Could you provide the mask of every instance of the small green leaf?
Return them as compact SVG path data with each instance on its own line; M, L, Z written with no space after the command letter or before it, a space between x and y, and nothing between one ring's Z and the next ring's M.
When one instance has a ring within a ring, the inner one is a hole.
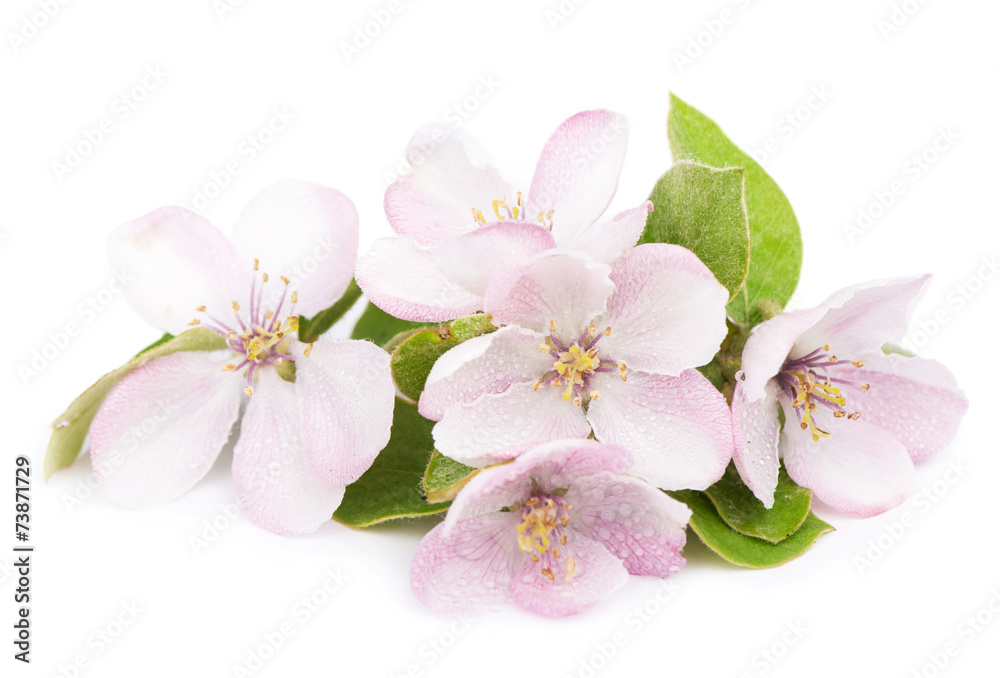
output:
M332 327L346 312L350 310L361 296L362 292L356 281L352 279L344 294L334 305L318 313L310 319L300 316L298 335L299 340L306 343L310 343L317 340L321 335Z
M749 271L743 288L727 307L731 316L740 323L753 326L764 320L764 313L760 306L760 301L774 299L783 308L796 288L802 264L802 242L798 222L788 200L777 185L758 163L732 143L715 122L677 97L671 94L671 108L668 120L668 136L674 160L693 159L714 167L742 167L744 171L744 187L750 234L750 258Z
M729 291L731 301L743 285L749 269L750 257L750 238L746 207L744 200L743 170L738 167L719 169L687 160L682 160L675 164L657 183L650 196L655 208L648 218L641 243L669 243L683 246L695 253Z
M732 462L720 480L705 491L722 519L733 529L747 536L756 537L775 544L780 543L799 529L810 514L811 500L811 491L794 483L782 466L779 470L778 484L774 496L774 505L769 511L743 482Z
M385 521L444 512L451 502L429 503L424 495L422 478L430 459L433 447L431 432L434 422L420 416L415 405L396 398L390 442L358 481L347 487L342 503L333 515L334 520L353 527L368 527Z
M689 490L668 493L673 497L687 504L693 513L689 526L709 548L730 563L753 569L764 569L780 566L804 554L818 538L835 528L810 513L800 528L790 536L779 543L775 544L741 534L731 528L721 519L712 502L705 493Z
M44 465L44 476L46 480L56 472L70 466L79 454L93 418L111 389L128 373L154 359L180 351L200 351L224 349L227 343L222 336L205 328L194 328L174 337L165 336L145 349L123 366L105 375L74 401L69 407L52 425L54 429L47 449Z
M134 356L132 357L137 357L143 354L164 344L174 338L174 334L166 333L155 341L143 349Z
M369 340L380 346L384 346L399 333L416 328L425 328L431 325L427 323L419 323L403 320L390 315L369 302L365 310L359 319L352 333L351 338Z
M416 402L422 392L427 378L435 362L448 350L469 339L491 332L496 329L486 314L476 314L455 320L450 324L443 325L417 332L399 343L393 354L391 362L394 380L401 393Z
M462 464L447 457L435 450L432 454L423 478L423 485L424 491L429 501L444 501L453 499L461 488L474 476L478 473L479 469Z
M916 357L916 354L901 346L891 343L887 343L882 346L883 353L887 355L897 354L909 358Z

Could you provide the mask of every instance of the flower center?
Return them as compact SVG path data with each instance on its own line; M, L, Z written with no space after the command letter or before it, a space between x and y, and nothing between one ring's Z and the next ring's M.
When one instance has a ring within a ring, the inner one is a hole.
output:
M820 407L831 410L834 418L860 419L860 411L849 412L847 408L847 390L854 387L865 393L871 385L845 378L844 365L855 369L865 366L865 360L842 360L830 353L831 346L826 344L800 359L786 361L778 376L780 385L791 400L794 408L800 419L800 429L811 431L813 442L832 437L830 433L818 427L813 417Z
M525 219L525 210L522 192L518 191L515 206L508 205L506 197L492 201L492 208L497 220L509 220ZM535 220L546 230L552 231L554 209L546 211L539 211ZM484 225L488 223L487 219L483 212L475 207L471 209L473 217L477 224Z
M600 334L592 322L577 341L567 346L555 335L557 321L553 319L550 323L550 332L545 342L537 346L538 350L550 354L555 360L552 370L534 383L534 391L550 384L559 388L564 388L563 399L578 406L600 397L599 391L593 389L591 383L595 374L617 372L623 381L627 381L627 367L624 361L601 360L597 346L601 338L611 334L611 327L607 327Z
M289 296L288 291L290 280L282 275L280 279L284 286L280 299L273 311L264 309L264 289L269 281L268 273L260 272L261 284L257 286L259 261L254 259L254 271L249 298L249 309L244 313L236 299L231 304L236 323L228 324L209 313L205 305L195 309L206 317L209 322L204 322L198 317L188 324L194 326L203 326L225 337L232 351L243 359L238 363L230 363L223 366L223 371L238 371L247 366L245 391L248 395L253 396L253 382L255 371L260 367L269 364L277 367L286 362L294 362L295 358L289 354L290 335L298 330L299 316L293 312L298 299L297 291L291 291L288 315L282 318L281 313ZM311 343L303 352L307 358L312 347Z
M517 539L520 552L530 553L531 560L541 566L541 574L551 581L555 580L555 573L561 571L567 581L572 579L576 566L576 560L568 555L564 558L560 547L565 547L568 539L566 528L570 521L569 511L572 507L561 496L535 493L521 508L522 521L517 528Z

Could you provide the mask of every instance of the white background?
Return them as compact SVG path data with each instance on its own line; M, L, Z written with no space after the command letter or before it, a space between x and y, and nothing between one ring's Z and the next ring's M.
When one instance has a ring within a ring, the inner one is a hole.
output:
M1 14L0 264L4 278L3 486L10 486L15 455L31 455L36 471L33 504L33 664L13 662L12 490L4 493L0 565L2 675L54 676L83 654L86 676L184 675L227 676L286 621L295 631L252 675L455 676L468 674L586 676L581 660L600 667L596 675L983 676L997 671L1000 618L971 636L958 626L1000 591L996 526L997 426L994 346L999 285L982 261L1000 253L996 207L1000 5L985 1L908 2L890 33L891 0L808 3L786 0L693 3L590 0L553 19L559 0L476 3L460 0L403 0L387 26L348 62L342 47L389 2L245 1L221 16L211 0L69 2L43 23L37 0L7 0ZM419 607L409 588L409 560L429 521L358 532L332 523L307 538L280 538L238 519L197 555L190 544L235 496L225 454L203 484L162 511L129 512L95 496L69 507L66 500L85 488L90 469L86 457L45 485L39 477L49 423L88 385L159 335L133 315L119 293L91 317L79 308L110 284L103 240L115 226L164 204L187 203L232 159L242 169L203 210L225 232L252 195L285 176L334 186L351 196L361 212L362 247L390 232L381 208L383 190L412 132L422 123L460 121L489 147L509 179L525 188L542 144L557 124L578 110L607 106L629 116L631 143L614 210L638 204L670 162L665 125L670 89L711 116L744 148L777 147L762 163L788 194L802 224L806 260L793 306L813 305L841 286L871 278L933 271L937 276L917 319L938 326L910 336L924 355L946 361L973 402L957 440L943 455L919 466L917 489L928 493L881 517L861 522L819 510L839 528L800 560L778 570L754 572L727 566L694 542L669 602L659 603L660 580L635 577L617 596L574 618L550 621L512 608L463 627ZM277 107L296 117L251 163L238 151L243 141L266 125ZM105 117L113 128L80 165L60 178L53 167ZM906 190L853 242L844 228L896 181ZM348 581L307 619L295 605L339 569ZM71 322L80 330L36 375L20 371ZM159 66L165 76L125 118L120 99ZM133 600L142 611L109 646L97 634L111 630ZM931 659L951 641L957 654L937 673ZM926 151L949 128L959 137L942 153ZM937 161L916 170L911 157L926 153ZM956 460L969 470L947 474ZM33 33L24 20L46 24Z

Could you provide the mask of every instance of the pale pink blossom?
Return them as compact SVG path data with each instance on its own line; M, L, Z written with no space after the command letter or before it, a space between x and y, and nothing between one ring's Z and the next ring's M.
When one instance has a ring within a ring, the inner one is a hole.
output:
M561 124L543 148L529 189L524 193L505 181L477 142L456 128L425 126L411 139L406 155L412 170L389 185L384 199L387 219L398 236L379 240L358 263L356 279L370 301L393 316L416 321L443 321L481 310L490 280L523 264L530 256L558 246L586 252L598 261L611 262L640 239L652 204L647 201L612 218L601 219L615 193L627 146L627 124L624 116L603 109L578 113Z
M240 420L233 458L233 472L239 504L252 522L278 534L310 533L331 517L343 497L344 488L364 472L388 441L394 402L388 355L373 343L322 338L311 346L297 341L298 315L310 316L334 304L349 283L357 247L357 214L350 200L334 189L288 180L263 192L246 207L236 224L232 243L204 218L184 208L162 208L116 229L107 243L112 266L131 280L124 293L131 306L151 324L175 334L200 324L224 336L229 347L221 351L178 352L153 360L124 377L110 392L92 423L90 435L93 469L107 497L132 508L162 505L187 491L207 474Z
M630 467L629 453L624 449L587 440L563 440L497 454L495 462L514 455L513 462L484 469L459 492L444 521L424 537L413 559L411 581L418 599L441 613L476 612L512 601L536 613L557 616L575 613L613 593L632 574L664 576L676 572L686 563L680 552L685 544L685 527L692 512L683 504L641 480L620 474Z
M599 441L626 447L635 458L630 472L664 489L704 489L720 478L733 453L732 423L726 399L694 367L710 362L727 332L725 306L729 294L693 252L675 245L646 243L630 250L610 264L594 261L582 253L553 250L539 255L525 266L495 279L486 293L484 307L500 330L465 342L445 353L433 366L418 404L422 415L438 422L432 431L438 451L463 463L481 466L498 450L536 442L593 436Z
M902 342L914 307L930 278L926 277L869 282L839 291L817 308L780 314L759 326L746 342L732 404L736 442L734 460L743 480L767 507L772 507L781 456L792 480L811 489L821 501L843 512L862 517L876 515L899 505L912 491L914 463L944 448L954 437L969 404L949 370L934 360L885 353L882 346ZM784 428L779 421L779 406L784 413Z

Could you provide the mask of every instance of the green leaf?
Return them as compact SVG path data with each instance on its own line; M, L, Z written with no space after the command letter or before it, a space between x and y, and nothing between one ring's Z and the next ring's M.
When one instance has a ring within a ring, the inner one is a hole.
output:
M887 355L898 354L910 358L916 357L916 354L901 346L891 343L887 343L882 346L883 353Z
M300 316L298 335L299 340L306 343L310 343L317 340L321 335L332 327L346 312L350 310L361 296L362 292L356 281L352 279L347 289L340 299L332 306L318 313L310 319Z
M800 528L790 536L777 544L741 534L731 528L722 520L708 496L702 492L685 490L667 493L687 504L693 513L689 526L709 548L729 562L744 567L755 569L773 568L784 564L800 556L808 550L818 538L835 528L810 513Z
M738 167L719 169L683 159L673 166L657 183L650 196L655 208L648 218L641 243L668 243L680 245L694 252L728 290L732 301L743 285L748 273L750 261L750 235L746 207L744 200L743 170Z
M425 328L430 325L426 323L419 323L403 320L390 315L369 302L365 310L359 319L351 335L351 339L364 339L369 340L378 345L383 346L399 333L416 328Z
M758 538L776 544L781 542L798 530L810 514L812 491L795 484L782 466L779 470L778 484L774 496L774 505L769 511L742 481L734 464L730 463L723 477L705 491L722 520L733 529L745 535Z
M429 501L443 501L453 499L461 488L474 476L478 473L479 469L462 464L447 457L435 450L432 454L423 478L423 485L424 491Z
M435 361L448 350L469 339L491 332L496 330L486 314L476 314L455 320L450 324L443 325L417 332L399 343L393 354L391 362L394 380L401 393L416 402L422 392L427 378Z
M168 341L174 338L174 334L166 333L155 341L143 349L134 356L132 357L137 357L143 354L164 344Z
M56 472L70 466L79 454L93 418L111 389L128 373L154 359L180 351L200 351L224 349L227 343L222 336L205 328L194 328L174 337L165 336L145 349L123 366L105 375L74 401L69 407L52 425L54 429L47 449L44 465L44 476L46 480Z
M800 229L790 203L780 189L759 164L735 145L712 120L672 94L668 125L669 142L675 160L692 159L714 167L742 167L744 171L744 187L750 234L750 261L749 270L743 289L727 307L731 316L741 324L754 325L765 319L760 304L766 300L774 300L783 308L796 288L802 264L802 245Z
M396 398L390 442L358 481L347 487L342 503L333 515L333 519L350 526L361 528L391 520L445 512L450 502L429 503L425 497L423 489L423 476L433 449L432 428L435 423L420 416L415 405Z

